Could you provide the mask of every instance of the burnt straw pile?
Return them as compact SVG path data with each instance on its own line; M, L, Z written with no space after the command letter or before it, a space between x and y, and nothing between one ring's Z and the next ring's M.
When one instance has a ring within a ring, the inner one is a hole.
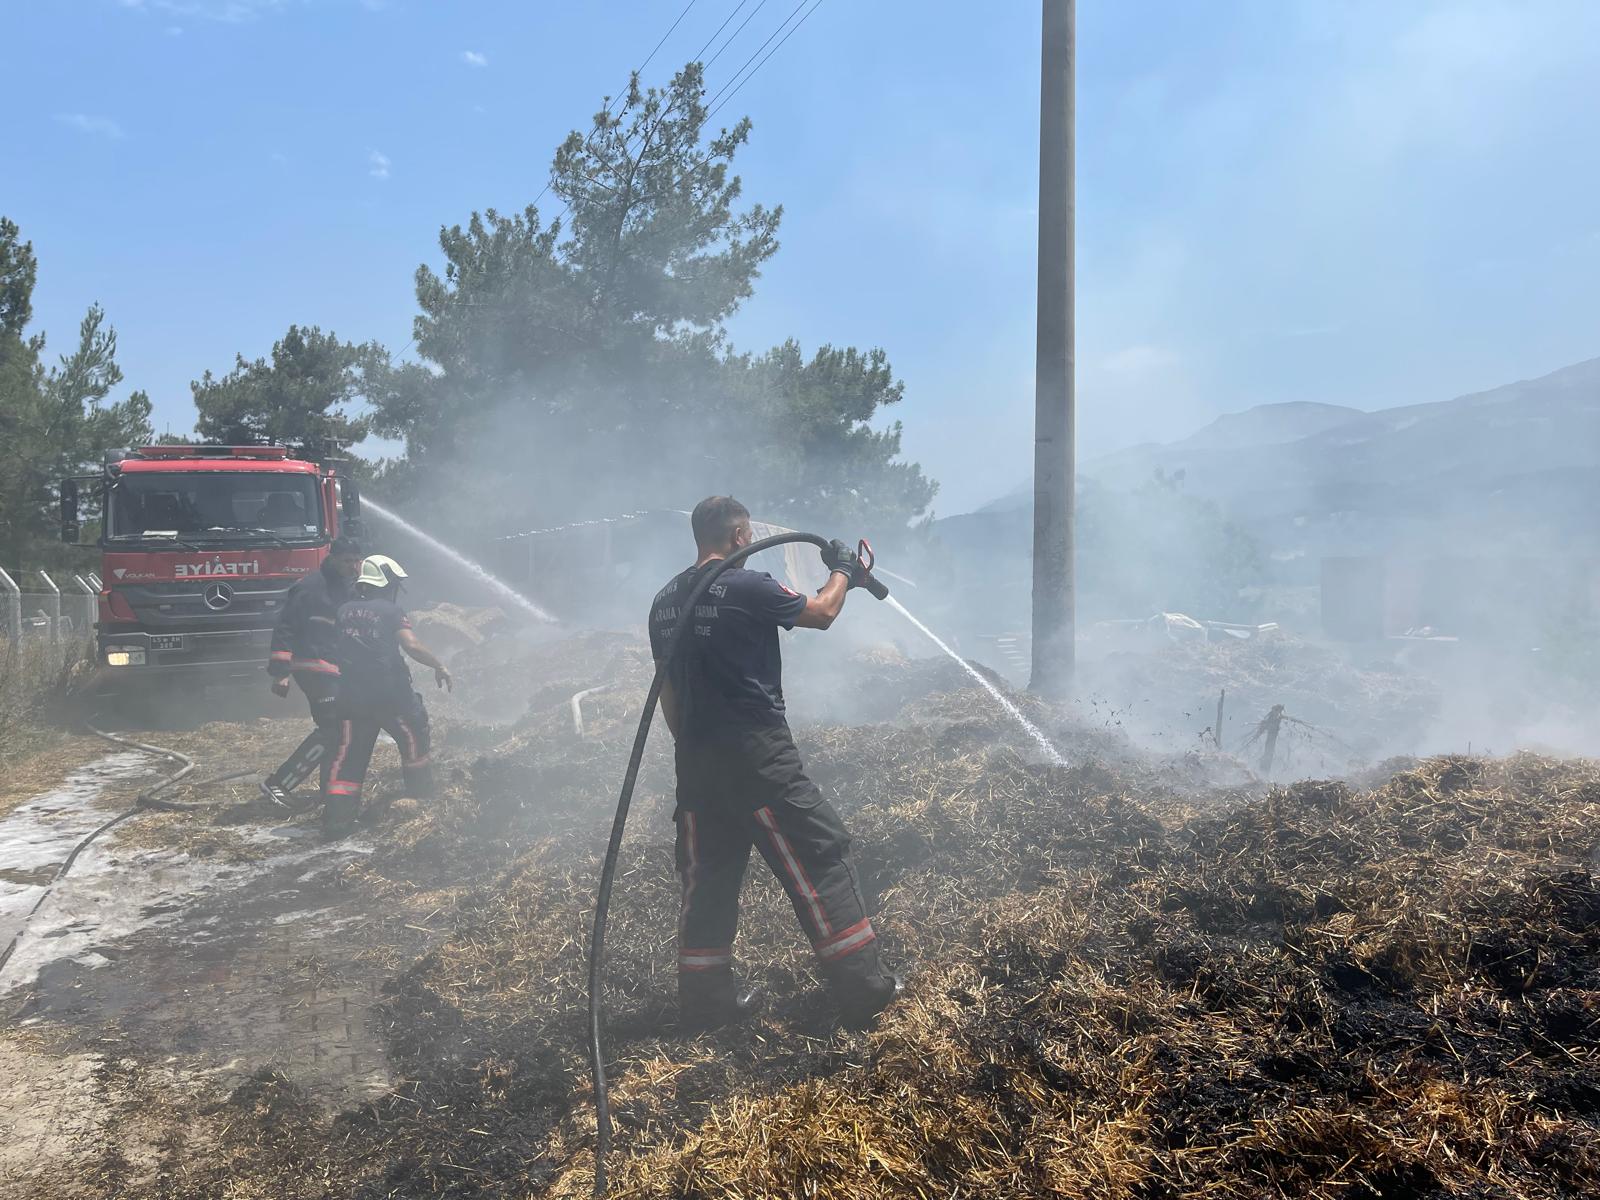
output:
M837 1031L783 893L753 864L738 949L745 972L767 983L773 1001L754 1025L691 1037L674 1028L675 911L668 738L653 738L618 881L605 982L617 1141L612 1194L633 1197L1098 1197L1106 1200L1600 1196L1600 891L1590 869L1600 829L1600 766L1532 757L1397 762L1357 784L1310 782L1267 791L1220 754L1157 759L1018 697L1076 765L1061 769L1033 762L954 669L906 665L926 674L896 722L800 729L806 760L854 831L859 864L889 960L911 970L909 995L867 1036ZM455 879L453 932L423 958L397 971L385 998L386 1039L399 1083L378 1101L335 1115L304 1102L289 1079L260 1074L225 1099L171 1110L150 1165L86 1168L130 1196L318 1198L587 1196L595 1131L584 1055L585 955L597 865L647 663L594 644L582 660L605 658L622 685L587 702L582 739L551 690L515 725L455 757L445 800L387 826L363 882L395 891Z

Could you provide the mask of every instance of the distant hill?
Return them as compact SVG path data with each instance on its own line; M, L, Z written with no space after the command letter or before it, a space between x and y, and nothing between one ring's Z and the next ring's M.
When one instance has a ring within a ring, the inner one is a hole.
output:
M1345 406L1312 402L1290 402L1256 406L1239 413L1225 414L1178 444L1192 450L1221 450L1283 444L1312 436L1367 415L1361 410Z
M1539 377L1448 400L1367 412L1345 406L1303 403L1264 405L1219 418L1192 436L1166 445L1142 445L1081 464L1080 473L1103 486L1134 489L1161 473L1181 476L1186 492L1216 501L1281 559L1411 548L1433 551L1519 548L1528 552L1600 550L1600 361L1599 357ZM1028 508L1030 487L1025 485L979 512L1011 512Z
M1156 468L1173 456L1202 451L1225 451L1286 444L1329 430L1370 415L1357 408L1315 402L1292 402L1277 404L1259 405L1238 413L1225 414L1188 437L1170 444L1144 443L1080 464L1081 473L1106 482L1132 480L1139 484L1153 477ZM976 511L983 512L1008 512L1032 506L1031 480Z

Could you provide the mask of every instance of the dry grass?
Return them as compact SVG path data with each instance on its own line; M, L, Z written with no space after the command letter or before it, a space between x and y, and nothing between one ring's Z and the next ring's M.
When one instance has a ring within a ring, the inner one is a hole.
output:
M1600 817L1600 777L1590 765L1521 758L1500 763L1430 760L1371 793L1314 783L1277 792L1231 816L1196 824L1130 876L1100 867L983 905L959 951L946 946L907 1004L875 1035L863 1065L761 1097L734 1096L692 1134L626 1160L620 1195L722 1197L791 1194L862 1197L963 1195L1143 1197L1583 1196L1600 1189L1600 1032L1600 895L1586 866Z
M91 669L92 658L86 645L76 642L56 648L44 641L30 638L15 642L0 636L0 771L60 744L63 738L62 725L74 708Z
M613 913L606 982L617 1133L615 1194L633 1197L1094 1197L1098 1200L1586 1196L1600 1194L1600 906L1590 861L1600 829L1600 767L1583 761L1437 759L1388 767L1361 786L1309 782L1264 793L1220 755L1147 759L1107 732L1082 729L1024 699L1078 767L1043 768L1020 755L1009 728L955 678L930 669L898 724L802 730L806 761L848 820L890 960L913 969L911 995L869 1036L838 1032L783 894L757 869L747 892L739 955L774 998L756 1025L688 1039L673 1028L675 882L670 847L670 756L659 738L647 758ZM529 685L541 702L516 729L447 735L445 797L393 825L354 886L452 898L453 935L392 981L387 1014L391 1061L405 1081L382 1100L336 1117L314 1109L288 1080L264 1075L206 1106L162 1096L129 1110L164 1131L155 1170L91 1162L80 1181L89 1194L170 1199L586 1196L594 1128L583 1055L585 951L594 875L644 666L637 656L597 643ZM602 650L621 687L586 707L592 739L574 740L557 692L592 682Z

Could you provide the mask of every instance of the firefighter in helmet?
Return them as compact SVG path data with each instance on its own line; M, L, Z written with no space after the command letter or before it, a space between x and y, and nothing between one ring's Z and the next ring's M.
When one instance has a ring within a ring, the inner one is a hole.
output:
M336 624L338 608L350 597L352 585L361 568L363 549L353 538L335 538L318 571L301 579L289 590L275 627L267 669L274 694L286 698L292 679L307 699L315 727L290 757L261 784L262 794L281 807L291 807L290 794L319 766L325 779L331 740L338 726L335 711L338 669L336 662Z
M741 884L753 845L786 890L847 1025L864 1028L901 993L902 980L882 967L875 930L865 910L849 856L850 837L838 814L805 774L785 717L778 629L828 629L843 607L847 591L869 578L856 553L837 541L824 557L831 573L827 584L814 596L799 595L765 573L736 567L723 573L697 606L662 692L663 711L676 740L677 862L682 884L678 971L680 1018L688 1028L709 1027L748 1017L761 1005L760 990L743 986L734 972L733 952ZM680 606L705 568L753 541L749 510L730 496L710 496L690 516L698 560L667 583L653 603L649 624L653 656L662 662L680 617Z
M336 736L324 791L323 833L337 838L350 832L361 813L361 791L379 731L388 733L400 750L406 795L421 798L432 797L434 784L430 761L429 717L421 695L414 690L405 656L432 670L437 686L451 690L454 681L445 665L419 640L398 600L407 572L390 556L374 555L364 559L355 583L354 596L340 607L337 618L338 695Z

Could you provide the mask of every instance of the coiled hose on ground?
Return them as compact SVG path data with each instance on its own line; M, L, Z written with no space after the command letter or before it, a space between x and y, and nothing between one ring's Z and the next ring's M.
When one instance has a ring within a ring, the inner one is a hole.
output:
M86 731L111 743L169 759L183 764L177 772L136 797L134 811L141 809L152 809L164 811L194 811L213 806L208 803L191 803L163 800L160 795L187 777L196 767L194 760L178 751L137 741L125 735L107 732L86 721ZM202 787L246 777L259 773L255 768L227 773L201 781L194 786Z
M697 605L722 573L764 550L791 543L810 543L825 551L831 542L817 534L790 532L766 538L734 551L699 576L693 588L680 603L680 614L667 646L666 657L659 662L650 686L623 781L598 888L589 959L589 1022L591 1069L597 1120L594 1195L603 1196L607 1185L606 1156L610 1148L612 1129L601 1033L601 971L608 910L627 817L653 718L670 665L679 652L684 632L692 619ZM888 595L887 588L871 576L871 549L864 541L861 547L868 574L864 585L880 600Z

